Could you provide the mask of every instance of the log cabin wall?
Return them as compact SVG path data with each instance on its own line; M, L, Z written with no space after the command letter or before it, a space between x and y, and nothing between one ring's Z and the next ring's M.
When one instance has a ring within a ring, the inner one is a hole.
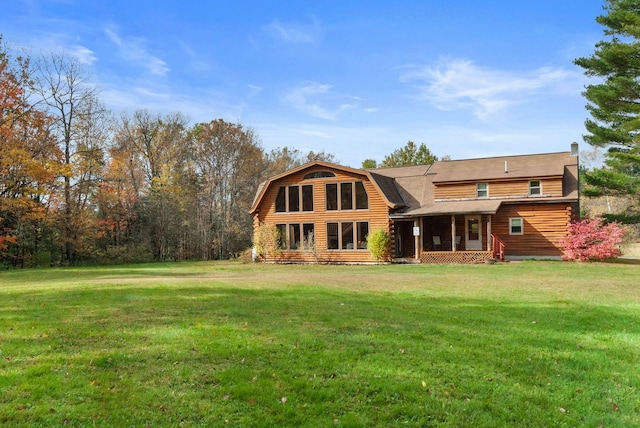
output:
M566 234L567 228L572 218L572 204L568 203L563 204L559 203L549 204L539 203L541 204L519 204L511 205L503 204L496 214L492 218L492 233L499 237L506 244L506 256L527 256L531 255L542 256L562 256L563 252L560 247L560 242ZM510 235L509 224L509 218L523 218L523 235Z
M369 232L381 228L390 233L390 225L388 217L389 209L376 187L368 180L367 176L346 172L341 170L322 167L315 167L310 169L306 169L272 182L263 197L254 219L254 228L261 222L272 225L279 224L300 224L301 229L303 224L314 224L315 245L316 249L315 253L308 250L283 250L277 259L271 259L267 261L338 262L370 262L375 261L367 249L348 249L331 250L327 249L327 223L356 222L368 222ZM342 183L362 181L368 196L368 209L334 210L326 210L326 183ZM313 185L313 211L285 212L275 212L275 205L276 196L280 187L291 185ZM315 171L330 171L337 176L311 179L303 179L305 175Z
M472 199L476 198L476 183L488 183L488 198L529 197L529 184L531 180L539 180L541 185L541 195L532 197L548 196L559 197L563 196L563 177L554 177L554 178L513 180L503 181L481 181L470 183L466 182L462 183L435 183L434 199Z

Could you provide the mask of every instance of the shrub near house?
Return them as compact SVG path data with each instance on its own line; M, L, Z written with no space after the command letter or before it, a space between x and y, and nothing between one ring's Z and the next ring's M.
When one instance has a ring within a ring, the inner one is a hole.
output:
M562 243L565 253L565 257L570 260L577 260L581 261L594 260L603 260L621 255L620 246L628 233L628 229L616 222L604 224L602 219L597 218L595 219L587 219L577 222L572 223L569 227L569 233Z

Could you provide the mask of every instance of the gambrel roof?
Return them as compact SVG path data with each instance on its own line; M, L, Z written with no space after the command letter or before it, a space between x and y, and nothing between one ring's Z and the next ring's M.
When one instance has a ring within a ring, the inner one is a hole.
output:
M384 176L361 169L356 169L332 163L320 161L313 161L274 176L259 185L249 214L254 214L269 187L276 183L281 179L290 175L314 168L321 167L330 170L334 170L346 172L368 178L378 190L385 201L386 205L391 209L395 209L407 206L404 201L392 178Z

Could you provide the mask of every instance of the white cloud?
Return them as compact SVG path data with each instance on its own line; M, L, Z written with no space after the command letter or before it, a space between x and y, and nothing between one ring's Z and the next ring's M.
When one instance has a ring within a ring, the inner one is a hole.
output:
M215 64L209 60L207 56L192 47L188 44L182 41L178 41L178 44L182 50L189 60L188 64L191 69L195 71L200 73L205 72L210 72L214 68Z
M106 27L105 32L111 41L118 46L122 46L123 43L122 40L115 32L108 28L107 29Z
M251 84L249 84L247 85L249 90L248 97L253 97L257 95L262 92L263 88L259 86Z
M314 18L310 24L283 23L276 19L264 27L268 33L272 35L275 38L286 43L297 44L312 44L317 42L321 36L321 30L319 25Z
M126 60L137 66L145 69L150 73L157 76L165 76L170 70L166 62L148 52L144 46L145 42L143 39L131 37L124 39L112 29L106 27L105 32L111 41L116 45L121 56Z
M424 82L425 84L416 86L419 90L419 98L426 100L440 110L456 110L467 109L472 110L474 115L480 119L484 119L503 111L512 106L523 102L527 98L548 90L568 81L576 74L572 72L561 68L546 67L531 71L522 73L492 69L475 65L472 61L463 59L450 59L441 61L434 66L413 67L408 71L401 75L401 82Z
M237 103L235 99L230 99L225 94L205 89L200 90L197 94L187 94L183 92L178 92L165 85L154 85L151 81L145 86L141 84L124 87L118 84L110 84L102 83L101 88L101 97L110 108L116 112L131 113L136 110L143 109L160 113L180 112L190 119L191 123L207 122L216 118L223 118L232 122L237 121L242 114L244 107L243 103Z
M330 94L331 85L313 82L309 82L303 86L296 87L289 91L284 97L285 101L293 107L313 117L330 120L335 120L339 115L345 111L357 108L357 105L352 102L345 102L348 100L352 101L358 98L341 95ZM324 107L320 105L320 101L326 104L335 104L331 107Z
M87 65L92 65L97 59L93 51L83 46L75 46L69 51L70 55L77 59L79 63Z

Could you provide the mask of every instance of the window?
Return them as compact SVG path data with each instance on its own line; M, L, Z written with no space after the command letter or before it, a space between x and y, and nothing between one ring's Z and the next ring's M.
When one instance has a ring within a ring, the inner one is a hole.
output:
M338 249L338 223L327 223L327 249Z
M286 236L287 228L286 224L276 224L276 227L278 231L278 237L277 248L281 249L285 249L286 247Z
M330 211L331 210L337 210L338 208L337 202L338 198L338 188L336 183L328 183L325 185L326 193L326 210Z
M290 186L288 187L289 197L289 202L288 211L291 212L296 212L300 211L299 203L300 199L300 190L299 186Z
M278 190L277 197L276 195L275 210L277 212L286 212L286 188L282 185Z
M368 222L357 222L357 249L367 249L367 239L369 231L369 227Z
M304 185L300 186L296 185L291 185L289 186L283 186L279 187L275 202L275 211L279 213L282 212L299 212L301 207L301 193L302 195L302 211L313 211L313 185Z
M353 187L353 183L340 183L340 202L341 200L340 209L343 210L349 210L353 209L353 193L352 191Z
M314 223L302 223L304 224L293 223L289 224L276 224L276 227L279 233L278 242L278 248L285 250L312 250L315 245L314 228Z
M289 250L296 250L301 248L300 231L300 224L289 224Z
M326 190L325 194L326 200L326 210L353 210L355 205L356 210L368 209L368 195L362 181L357 182L327 183L325 186ZM338 206L338 200L339 202L339 209Z
M314 223L304 223L303 226L303 250L315 250L316 242L314 228Z
M342 222L341 227L342 231L341 235L342 239L341 245L341 249L346 250L344 249L350 250L354 249L353 225L353 222Z
M313 211L313 186L311 185L303 185L302 187L301 185L302 193L302 210L305 211Z
M509 234L512 235L522 235L524 234L523 225L523 219L519 217L517 218L509 218Z
M365 189L362 181L355 182L356 204L356 209L368 209L368 196Z
M302 178L305 180L321 178L325 178L336 177L336 176L333 172L327 171L315 171L307 174Z
M488 197L488 184L486 183L477 183L476 186L476 197L479 198L484 198Z
M540 195L542 194L541 187L541 181L539 180L533 180L529 182L529 195L533 196Z
M356 249L361 250L367 250L366 241L369 231L369 226L368 222L363 222L345 221L343 222L331 222L327 223L327 249L331 250L335 250L339 249L344 250L352 250Z

